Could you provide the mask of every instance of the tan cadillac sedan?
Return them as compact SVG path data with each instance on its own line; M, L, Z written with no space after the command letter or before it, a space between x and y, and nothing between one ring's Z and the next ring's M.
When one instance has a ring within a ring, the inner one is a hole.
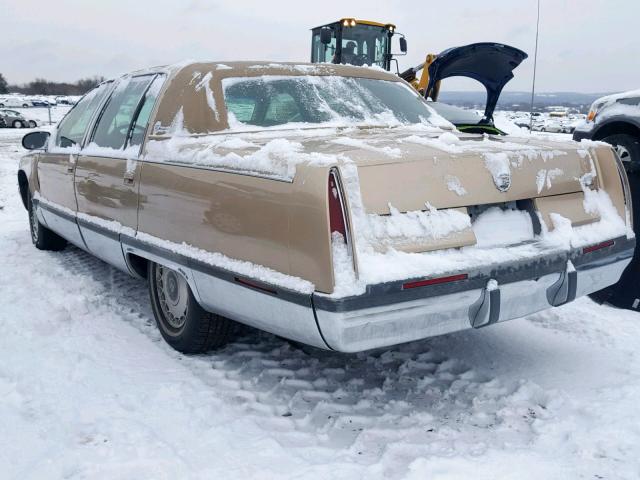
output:
M440 117L400 78L376 69L349 66L234 62L183 64L137 72L103 83L80 100L52 132L33 132L24 137L23 146L32 151L21 160L18 175L21 196L29 214L32 239L37 249L60 250L69 242L132 275L147 279L156 322L168 343L182 352L201 352L225 344L238 321L322 349L355 352L501 322L572 301L616 282L632 257L635 245L627 180L619 159L605 144L560 142L537 137L496 137L462 134Z

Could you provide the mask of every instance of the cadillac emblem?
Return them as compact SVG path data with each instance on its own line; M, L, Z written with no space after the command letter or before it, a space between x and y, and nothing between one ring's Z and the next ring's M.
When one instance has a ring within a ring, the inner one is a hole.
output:
M497 178L494 178L496 186L500 192L506 192L511 186L511 176L510 172L505 172L507 173L502 173L497 176Z

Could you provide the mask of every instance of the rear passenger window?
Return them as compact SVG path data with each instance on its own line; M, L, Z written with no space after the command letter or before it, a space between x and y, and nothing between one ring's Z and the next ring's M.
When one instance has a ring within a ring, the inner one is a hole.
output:
M65 148L74 146L80 144L89 125L90 120L112 85L112 82L105 82L84 96L69 112L63 119L58 126L55 141L56 146Z
M93 134L92 140L97 146L120 150L124 147L135 114L142 97L153 78L152 74L144 76L123 79L116 87L103 111Z
M133 126L128 146L140 146L143 142L150 116L165 78L164 75L158 75L153 81L145 94L143 102L140 108Z

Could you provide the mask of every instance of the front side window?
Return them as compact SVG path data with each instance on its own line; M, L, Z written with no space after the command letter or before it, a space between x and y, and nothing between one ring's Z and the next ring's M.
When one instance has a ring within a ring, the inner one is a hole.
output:
M229 78L222 81L230 128L242 127L237 123L265 127L290 124L373 125L387 125L429 122L430 110L426 103L409 87L399 82L373 79L332 76L261 76L263 77Z
M385 68L388 60L386 56L390 39L388 30L384 27L362 24L358 24L353 27L344 27L342 30L342 59L341 63L346 64L361 65L375 65Z
M82 98L68 113L62 120L58 126L55 138L55 146L65 148L80 145L94 113L110 89L112 82L105 82L97 87Z
M334 60L336 52L336 39L335 30L331 28L332 34L331 42L325 45L320 40L320 32L319 30L313 34L312 43L312 63L334 63Z
M152 75L125 78L117 85L102 113L95 128L91 142L97 146L119 150L124 148L134 116L137 111L138 106L150 83L153 79Z

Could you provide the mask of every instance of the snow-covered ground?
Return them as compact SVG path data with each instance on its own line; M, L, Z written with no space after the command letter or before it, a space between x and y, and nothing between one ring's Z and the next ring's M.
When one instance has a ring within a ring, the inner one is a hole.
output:
M157 332L148 302L146 286L73 247L59 253L41 252L31 246L26 215L17 193L16 173L23 130L1 129L0 134L0 436L0 477L10 479L107 479L186 478L453 479L640 479L640 314L599 306L588 300L499 325L357 355L345 355L299 348L276 337L249 329L230 346L208 355L184 356L168 348Z

